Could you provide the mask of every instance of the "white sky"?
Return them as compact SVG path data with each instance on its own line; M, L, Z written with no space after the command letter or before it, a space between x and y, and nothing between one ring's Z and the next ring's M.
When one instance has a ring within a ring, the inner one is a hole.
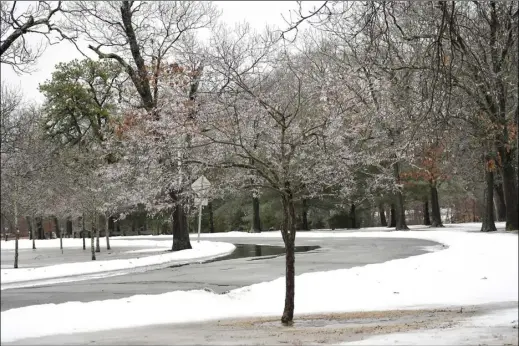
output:
M18 76L9 66L2 64L0 70L2 83L7 83L14 86L19 86L28 100L34 99L39 101L43 101L43 97L38 90L38 85L51 77L55 65L60 62L67 62L77 58L80 59L84 57L76 50L73 44L64 41L55 45L49 46L36 64L32 73ZM235 23L245 21L249 22L252 27L259 30L263 29L266 25L277 26L283 28L286 24L282 17L282 13L288 20L290 11L298 8L296 1L217 1L216 3L222 10L221 20L231 25ZM309 9L315 6L320 6L323 1L310 1L304 3L304 7ZM34 42L39 42L39 37L27 38ZM81 47L83 51L87 51L86 47Z

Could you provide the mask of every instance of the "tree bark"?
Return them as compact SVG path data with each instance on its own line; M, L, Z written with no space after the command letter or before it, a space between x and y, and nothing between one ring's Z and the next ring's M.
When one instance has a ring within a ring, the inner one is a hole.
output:
M215 232L214 225L214 218L213 213L212 202L208 202L209 221L209 231L210 233L214 233Z
M283 314L281 319L282 325L291 325L293 322L294 304L295 292L295 237L296 233L295 224L296 220L295 211L292 194L288 184L285 184L285 191L286 195L283 195L282 199L283 207L283 221L282 234L285 245L286 257L286 283L285 302Z
M55 216L53 217L54 223L56 236L59 238L61 238L61 231L59 227L59 222L57 217Z
M91 260L96 260L95 249L95 243L94 239L95 237L94 232L92 229L90 233L91 245Z
M396 222L395 229L398 230L409 230L409 229L406 223L405 212L404 197L400 187L396 194ZM394 165L394 173L397 184L400 184L399 163L397 161Z
M83 212L82 219L82 228L81 232L82 238L83 250L86 250L85 231L85 219L84 214Z
M261 232L260 213L260 204L259 199L257 196L253 195L252 200L253 211L252 224L252 233L259 233Z
M95 252L101 252L100 243L100 228L98 226L98 221L99 221L97 216L95 216L96 228L96 248Z
M432 213L431 226L434 227L444 227L442 223L439 202L438 193L437 188L435 184L430 184L431 202Z
M73 231L73 225L71 217L68 217L66 220L66 236L69 237L72 235Z
M506 210L506 206L503 188L503 185L504 184L500 183L495 185L495 195L497 211L497 220L500 221L506 221L506 217L507 215Z
M59 233L60 245L60 249L63 255L63 233L60 228L59 225L60 227L59 222L59 221L56 217L55 221L57 222L57 227L60 231Z
M302 229L305 230L309 230L308 217L308 208L307 199L303 199L302 202Z
M490 232L497 231L494 221L493 193L494 189L494 172L488 168L485 161L485 187L484 200L485 206L482 225L481 232Z
M109 227L109 223L110 217L107 215L105 215L105 230L106 242L107 250L111 250L110 243L109 234L110 236Z
M388 226L389 228L396 227L396 208L394 203L393 202L390 206L390 225Z
M385 214L385 209L384 211L383 203L379 203L378 208L379 215L380 219L380 222L381 226L387 226L387 222Z
M45 239L44 231L43 226L43 222L42 217L38 217L37 220L36 224L38 232L38 239L40 240Z
M29 233L29 240L33 240L33 229L31 221L31 218L28 216L26 216L26 221Z
M16 225L15 236L15 250L14 267L15 269L18 268L19 250L19 230L17 226Z
M350 208L350 212L349 214L351 226L354 229L358 228L357 227L356 212L356 208L355 204L352 203Z
M177 191L171 190L170 192L170 196L174 204L172 213L173 241L172 247L172 251L178 251L192 248L190 242L187 217L182 204L179 199Z
M32 240L32 249L34 250L36 249L35 236L34 232L35 230L36 225L35 224L35 217L34 217L32 218L31 219L31 224Z
M501 169L501 173L503 181L503 186L505 203L506 207L506 230L519 230L519 218L518 199L518 195L517 188L515 180L517 177L514 169L512 165L511 158L507 160L503 160L503 166ZM507 156L511 156L508 153Z
M424 225L431 225L430 215L429 214L429 206L428 199L426 199L423 203L423 221Z

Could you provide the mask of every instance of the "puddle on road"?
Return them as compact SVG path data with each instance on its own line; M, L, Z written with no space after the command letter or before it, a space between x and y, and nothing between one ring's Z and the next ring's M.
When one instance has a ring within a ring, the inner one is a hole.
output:
M220 258L215 260L222 260L242 258L257 257L269 256L272 258L285 254L285 248L282 246L265 245L243 244L233 244L237 247L235 251L229 255ZM314 250L320 248L320 246L295 246L295 252L306 252ZM263 259L262 257L257 259Z
M252 258L249 260L271 259L285 254L285 248L282 246L265 245L245 244L234 244L236 248L233 253L225 256L202 262L205 263L209 263L219 261L242 258ZM295 246L295 252L306 252L318 249L321 247L319 246ZM174 265L169 268L175 268L184 265Z

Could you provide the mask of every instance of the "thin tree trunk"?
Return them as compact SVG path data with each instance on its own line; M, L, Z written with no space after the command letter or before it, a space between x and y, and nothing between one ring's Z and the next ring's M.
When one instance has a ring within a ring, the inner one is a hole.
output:
M352 203L351 207L350 208L350 212L349 214L351 226L354 229L358 228L357 227L356 213L356 209L355 204Z
M96 228L96 248L95 252L101 252L100 243L100 234L99 219L97 213L96 213L94 217Z
M295 213L295 209L291 192L287 183L285 193L286 192L287 196L283 196L283 221L282 234L285 245L286 255L286 283L285 302L283 314L281 319L282 325L290 325L293 323L295 288L295 237L296 233L295 224L296 220Z
M494 221L493 195L494 187L494 172L488 167L485 161L485 183L486 183L484 196L484 200L485 206L482 225L481 232L490 232L497 231Z
M15 252L14 267L15 269L18 268L19 250L19 230L17 226L16 225L15 238ZM16 223L17 225L17 222Z
M213 213L212 202L208 202L209 221L209 229L210 233L214 233L215 232L214 225L214 220Z
M439 202L438 193L437 188L435 184L430 184L431 202L432 213L431 226L434 227L444 227L442 223Z
M63 255L63 233L60 228L59 221L56 217L55 220L57 227L60 231L59 233L60 245L60 249Z
M430 215L429 214L429 206L428 199L426 199L423 203L423 221L424 225L431 225Z
M259 198L253 194L252 201L253 210L252 225L252 233L260 233L261 231L260 216L260 205Z
M94 212L92 215L92 221L91 225L92 225L90 233L91 247L91 260L96 260L95 249L95 229L96 229L94 221L95 217Z
M83 250L86 250L86 245L85 236L85 216L83 212L82 217L82 228L81 232L82 238Z
M25 217L29 233L29 240L33 240L33 229L31 221L31 218L28 216Z
M497 211L497 220L500 221L506 221L506 217L507 213L506 210L506 206L504 194L503 185L504 184L500 183L495 185L495 195Z
M32 240L32 249L35 250L36 250L35 235L34 233L36 225L35 224L35 218L34 216L31 220L31 224Z
M73 226L72 219L69 215L66 220L66 230L65 235L66 233L67 238L70 238L73 232Z
M390 206L390 225L387 227L391 228L396 227L396 208L394 203L393 202Z
M60 238L61 236L61 230L59 228L59 222L57 217L55 215L53 218L54 222L56 237Z
M43 220L42 217L38 217L36 221L36 224L38 232L38 239L40 240L45 239L43 224Z
M309 230L308 217L308 208L307 199L303 199L302 202L302 229L305 230Z
M107 250L111 250L110 243L109 234L109 217L107 213L105 216L105 230L106 242Z
M378 208L379 213L380 221L381 226L387 226L387 222L385 214L385 211L382 203L379 203Z
M409 230L406 223L405 213L404 198L403 193L399 187L396 196L396 221L395 230ZM397 184L401 184L400 183L399 164L397 161L394 165L394 171L395 177Z

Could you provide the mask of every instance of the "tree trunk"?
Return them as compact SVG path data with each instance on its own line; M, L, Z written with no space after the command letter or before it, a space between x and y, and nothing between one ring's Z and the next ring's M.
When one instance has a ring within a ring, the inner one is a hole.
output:
M518 177L515 174L515 170L512 165L511 159L510 159L503 162L503 166L501 170L502 177L503 181L503 186L505 203L506 207L506 230L519 230L519 218L518 199L518 195L516 183L515 179Z
M84 214L83 212L82 219L82 227L81 234L82 236L83 250L86 250L86 245L85 236L85 219Z
M259 198L253 194L252 201L253 210L252 225L252 233L260 233L261 231L260 216L260 205Z
M36 224L38 233L38 239L40 240L45 239L44 231L43 226L43 221L42 217L38 217L37 220Z
M391 228L396 227L396 208L394 203L393 202L390 206L390 225L387 227Z
M495 195L497 211L497 220L500 221L506 221L506 206L503 188L503 185L504 184L500 183L495 185Z
M35 250L36 250L35 236L34 232L36 227L35 222L35 218L34 216L31 220L31 224L32 240L32 249Z
M56 237L61 238L61 231L59 227L59 222L57 217L55 215L53 218L54 222Z
M210 233L214 233L215 232L214 225L214 219L213 215L212 202L208 202L209 221L209 231Z
M405 212L404 197L400 187L396 194L396 221L395 230L409 230L406 223ZM398 161L394 165L394 173L397 184L400 184L399 165Z
M385 211L382 203L379 203L378 208L379 215L380 219L380 222L381 226L387 226L387 222L385 214Z
M307 199L303 199L302 202L302 230L309 230L308 217L308 210Z
M105 230L106 242L107 250L111 250L110 243L109 234L110 236L109 227L109 223L110 217L107 215L105 215Z
M429 214L429 206L428 199L426 199L423 203L423 221L424 225L431 225L430 215Z
M33 240L33 229L31 221L31 218L28 216L26 216L26 221L29 233L29 240Z
M440 210L438 193L437 188L435 184L430 184L431 202L432 213L431 226L434 227L444 227L442 223Z
M57 222L57 227L60 231L59 233L60 245L60 249L63 255L63 233L60 228L59 221L56 217L55 219L55 222Z
M72 234L73 232L73 225L71 217L67 217L66 222L66 235L69 239Z
M352 228L355 229L357 228L356 211L356 209L355 204L352 203L350 210L349 216L350 218L350 223Z
M286 283L285 302L283 314L281 319L282 325L290 325L293 323L295 288L295 237L296 233L295 224L296 220L295 213L295 209L291 192L287 183L285 193L286 192L287 196L283 196L283 221L282 234L285 245L286 257Z
M15 269L18 268L19 249L19 231L17 226L16 225L15 236L15 250L14 267ZM17 225L17 222L16 223Z
M96 232L96 247L95 252L101 252L100 245L100 229L98 223L99 220L97 215L95 216Z
M171 190L170 192L170 196L174 204L172 214L173 242L172 247L172 251L178 251L192 248L190 241L188 227L187 217L182 204L179 200L177 191Z
M91 245L91 260L96 260L95 249L95 240L94 242L95 235L93 230L92 229L90 233Z
M488 168L485 161L485 180L486 184L485 188L484 199L485 206L482 225L481 232L490 232L497 231L494 221L493 193L494 189L494 172Z

